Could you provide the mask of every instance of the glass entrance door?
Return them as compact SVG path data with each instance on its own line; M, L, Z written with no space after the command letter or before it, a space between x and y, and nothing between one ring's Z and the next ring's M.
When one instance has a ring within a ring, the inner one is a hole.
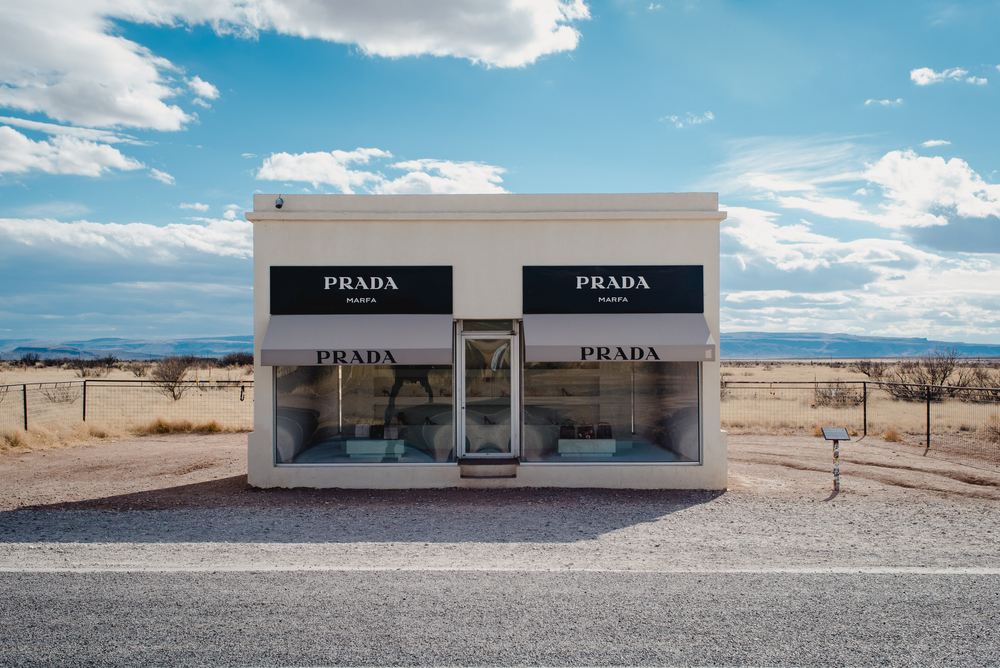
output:
M459 444L462 457L509 458L518 454L518 430L519 425L517 375L518 364L516 338L510 334L475 333L462 335L462 373L460 433Z

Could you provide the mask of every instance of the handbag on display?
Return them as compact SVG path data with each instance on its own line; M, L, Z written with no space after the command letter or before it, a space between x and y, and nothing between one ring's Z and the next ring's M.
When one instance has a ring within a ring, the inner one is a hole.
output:
M391 421L390 424L385 425L384 430L384 438L388 440L395 440L399 438L399 428L398 424L393 424Z
M593 425L580 425L577 429L577 439L594 439L595 435L594 429Z
M355 438L368 438L370 434L370 429L371 425L368 423L358 423L355 427Z
M596 439L613 439L611 424L607 422L599 422L596 429Z
M381 423L377 424L373 423L370 428L370 438L375 439L383 439L384 437L385 425Z
M576 430L574 420L568 419L560 426L559 433L559 439L576 439Z

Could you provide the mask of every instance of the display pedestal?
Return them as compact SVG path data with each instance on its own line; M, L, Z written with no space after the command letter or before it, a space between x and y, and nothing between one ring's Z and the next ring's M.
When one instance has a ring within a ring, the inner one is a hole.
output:
M616 439L558 439L558 451L561 456L568 457L610 457L614 455L616 451Z
M399 457L403 455L405 448L404 441L400 439L355 439L357 440L346 440L346 451L349 456L354 457Z

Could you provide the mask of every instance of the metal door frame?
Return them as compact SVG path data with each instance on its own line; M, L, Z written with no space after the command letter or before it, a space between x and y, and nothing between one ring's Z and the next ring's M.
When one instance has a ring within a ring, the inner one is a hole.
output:
M455 397L461 401L457 414L457 441L456 445L459 458L492 459L505 459L518 458L520 454L520 435L521 413L520 390L520 340L516 330L460 332L457 338L457 365L455 377L456 385ZM510 394L510 435L511 451L507 453L466 453L466 385L465 348L466 339L505 339L509 340L511 389Z

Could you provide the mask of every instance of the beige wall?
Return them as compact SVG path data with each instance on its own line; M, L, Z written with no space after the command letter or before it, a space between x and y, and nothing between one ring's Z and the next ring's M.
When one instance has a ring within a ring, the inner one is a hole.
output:
M715 341L719 342L719 221L724 218L712 193L689 194L587 195L475 195L447 196L289 195L280 211L273 206L277 195L254 195L254 211L246 216L254 222L255 320L255 356L257 360L269 317L269 267L273 265L453 265L455 319L521 318L521 266L526 265L579 265L700 264L705 266L705 315ZM502 486L571 486L723 489L726 485L726 442L720 426L719 362L703 363L703 465L569 465L519 466L517 478L503 481ZM271 367L256 368L255 430L249 437L249 472L251 484L259 486L370 487L439 487L499 485L459 477L459 466L358 465L273 466L273 393Z

